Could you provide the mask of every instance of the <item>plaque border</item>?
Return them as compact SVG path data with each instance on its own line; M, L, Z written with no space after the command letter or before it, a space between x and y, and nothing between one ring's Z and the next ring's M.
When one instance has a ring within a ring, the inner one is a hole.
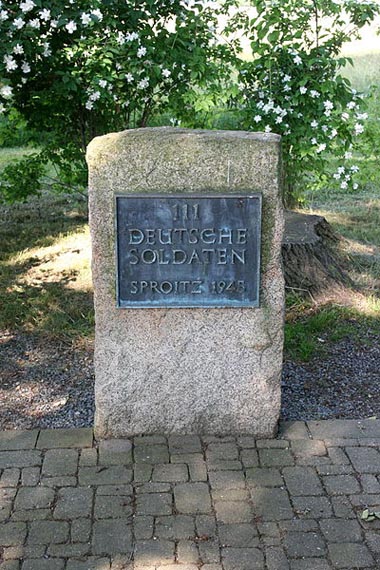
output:
M138 310L141 309L228 309L251 308L259 308L260 304L261 276L262 223L262 216L263 194L260 192L250 192L226 193L215 193L211 192L199 193L189 193L185 192L180 194L164 193L145 193L141 192L131 193L114 193L114 218L115 252L116 309ZM257 296L257 300L248 302L236 301L236 304L230 302L228 305L222 304L200 304L192 305L179 303L167 305L161 302L155 303L140 302L135 305L126 304L126 302L120 302L119 283L118 227L117 204L119 198L126 198L124 197L139 198L177 198L181 199L188 198L253 198L258 199L259 209L258 231L259 241L256 276L258 285Z

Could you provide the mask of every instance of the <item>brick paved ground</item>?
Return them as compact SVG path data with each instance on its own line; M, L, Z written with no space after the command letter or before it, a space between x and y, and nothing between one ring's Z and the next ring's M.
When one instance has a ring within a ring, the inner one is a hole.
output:
M297 422L282 425L279 437L274 440L255 440L251 437L146 436L133 438L133 448L127 440L113 440L95 445L90 429L0 432L0 569L5 570L198 570L289 570L380 569L380 520L363 522L360 517L365 507L380 511L380 420L339 421Z

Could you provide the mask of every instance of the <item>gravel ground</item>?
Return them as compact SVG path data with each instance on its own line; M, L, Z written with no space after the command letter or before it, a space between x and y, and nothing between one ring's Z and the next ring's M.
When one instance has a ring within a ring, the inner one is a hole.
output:
M78 427L92 426L94 403L93 385L94 379L92 351L70 347L64 344L38 340L34 335L2 333L0 337L0 429L14 429ZM345 339L329 347L323 357L319 356L307 363L285 362L282 383L283 395L282 418L289 420L380 417L380 345L378 337L368 335L364 346L351 339Z

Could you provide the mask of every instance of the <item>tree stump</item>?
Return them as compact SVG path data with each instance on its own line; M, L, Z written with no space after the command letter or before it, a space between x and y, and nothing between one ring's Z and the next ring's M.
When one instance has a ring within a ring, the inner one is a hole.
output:
M282 247L282 255L284 267L285 283L287 289L291 289L302 295L318 295L329 289L346 286L352 286L352 282L345 270L346 261L342 252L339 247L342 238L333 230L324 217L317 215L309 215L286 210L285 215L285 229Z

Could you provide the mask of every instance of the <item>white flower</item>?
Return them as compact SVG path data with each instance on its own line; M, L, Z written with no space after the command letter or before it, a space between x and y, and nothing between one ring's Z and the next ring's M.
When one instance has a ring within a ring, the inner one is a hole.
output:
M85 105L85 107L87 110L91 110L93 107L93 102L90 100L88 100Z
M77 29L77 24L72 20L65 25L65 27L68 31L70 35L71 34Z
M338 166L337 172L340 174L344 174L345 170L345 167L344 166L340 166L339 168Z
M126 41L129 42L136 40L139 38L138 33L134 32L130 33L128 32L125 36Z
M356 135L360 134L364 132L364 126L362 124L358 123L356 123L354 127L354 129L355 135Z
M13 23L16 29L21 29L25 24L24 20L21 18L16 18Z
M48 21L51 17L51 12L50 10L45 8L39 12L40 18L45 21Z
M9 15L7 11L5 10L1 10L0 13L0 21L4 21L8 19L9 17Z
M48 42L46 42L42 45L44 46L43 56L46 57L50 56L52 53L50 46Z
M270 125L267 125L265 128L265 132L268 133L270 133L272 131L272 127L271 129Z
M140 80L138 84L137 83L137 88L140 89L144 89L148 87L149 85L149 80L147 78L143 78L145 79Z
M330 109L326 109L324 113L324 114L326 117L330 117L331 115L331 111Z
M26 62L23 62L22 67L21 65L22 72L28 74L26 73L30 73L31 69L30 65Z
M356 190L358 189L358 184L356 183L353 184L353 189Z
M341 175L338 173L334 173L333 176L333 178L337 180L340 179Z
M259 115L255 115L253 120L257 123L261 121L261 116Z
M102 12L98 9L94 10L92 10L91 13L94 16L100 21L102 21L103 17L103 16Z
M51 20L50 25L51 28L53 29L57 27L58 25L58 21L56 20Z
M283 88L284 93L285 92L287 92L291 91L291 89L290 85L286 84L285 84Z
M103 88L105 88L107 85L107 81L105 80L99 80L99 86Z
M91 101L95 101L99 99L101 94L100 93L99 91L95 91L97 92L93 92L89 97L90 102Z
M352 167L351 165L351 171L353 172L357 172L359 171L359 167L357 165L353 165Z
M326 110L332 110L334 108L334 104L330 101L328 100L323 103Z
M20 7L21 11L25 13L28 12L34 8L35 4L32 0L25 0L25 1L20 3Z
M326 148L326 144L324 143L322 143L317 147L316 152L319 153L323 152Z
M32 19L29 23L30 26L35 29L39 29L40 27L40 22L38 18Z
M17 69L17 63L13 56L7 55L5 55L3 59L4 62L6 66L6 70L8 71L12 71Z
M317 128L319 124L316 120L313 120L311 123L311 127L313 128Z
M90 15L86 13L82 13L81 16L81 21L83 25L86 25L90 23L91 21L91 17Z
M283 119L282 116L278 115L276 118L276 119L275 123L278 124L282 123Z
M13 49L13 53L20 55L24 53L24 49L23 49L22 45L18 44L15 45Z
M3 86L0 90L0 94L3 98L8 99L12 97L13 93L12 87L10 86Z
M302 64L302 60L300 56L298 55L296 55L293 60L296 65L298 65Z
M141 46L137 51L137 57L141 58L142 57L146 55L147 49L143 46Z
M350 101L347 105L346 107L349 109L351 109L351 110L356 108L357 106L357 105L354 101Z
M320 93L318 91L314 90L310 90L310 95L312 98L316 98L320 97Z
M126 39L123 33L119 31L116 40L119 45L123 45L125 43Z
M304 86L301 86L300 89L300 93L302 94L306 94L307 90L308 89Z
M342 182L340 186L341 189L347 189L348 185L347 181L342 181Z
M366 113L361 113L357 114L356 118L359 120L364 120L368 119L368 114Z
M341 118L344 120L348 120L350 116L349 115L348 113L344 112L341 114Z
M0 103L0 114L4 113L6 108L5 108L4 104Z
M132 74L130 73L129 73L125 75L125 77L128 83L131 83L133 80L134 79Z
M314 136L311 140L311 144L313 145L317 145L317 140Z
M347 160L352 158L352 152L348 151L346 151L344 155L344 158L347 159Z
M170 77L171 73L171 71L165 68L165 69L162 70L162 73L163 77L168 78Z
M328 130L328 129L327 125L323 125L322 128L322 130L325 134Z
M331 132L329 136L330 139L335 138L337 136L338 132L334 127L331 131Z
M287 82L291 81L291 76L287 74L285 74L283 78L284 83L285 82Z

